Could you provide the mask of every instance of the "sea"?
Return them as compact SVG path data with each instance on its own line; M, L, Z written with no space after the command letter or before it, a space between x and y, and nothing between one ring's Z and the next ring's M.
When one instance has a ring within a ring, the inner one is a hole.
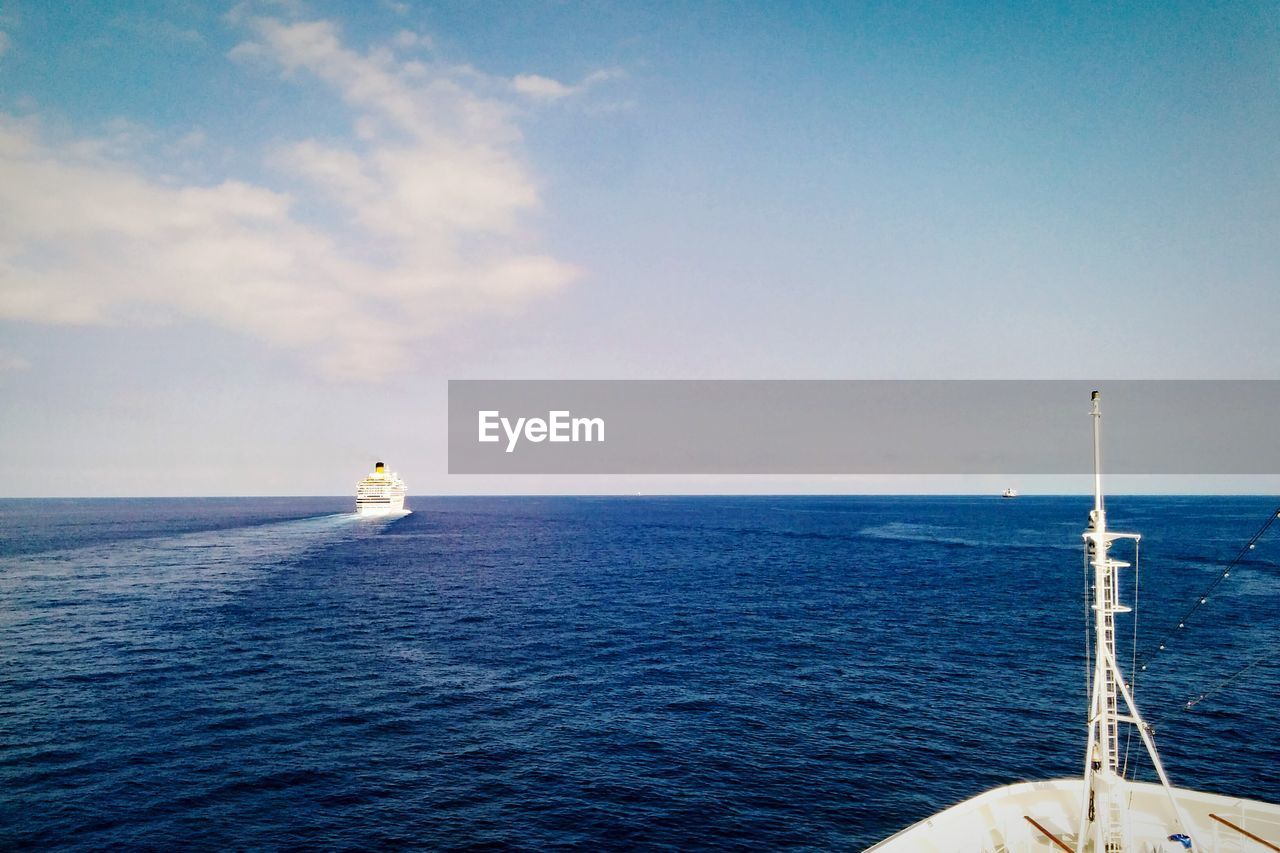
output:
M993 785L1081 774L1085 755L1086 613L1081 536L1091 501L1085 497L410 497L410 516L359 520L348 498L0 500L0 848L52 850L424 849L429 850L856 850ZM1243 546L1276 511L1276 497L1113 497L1107 504L1112 528L1142 532L1136 592L1128 569L1122 597L1139 615L1121 618L1121 658L1136 671L1136 694L1174 784L1280 803L1280 522L1221 577ZM1138 738L1122 738L1133 774L1151 778Z

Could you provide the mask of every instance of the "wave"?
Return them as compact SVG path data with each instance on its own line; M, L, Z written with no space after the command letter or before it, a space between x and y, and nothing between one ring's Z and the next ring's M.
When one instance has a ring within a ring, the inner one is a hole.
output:
M1031 530L1000 530L1004 536L991 538L960 534L956 528L936 525L902 522L890 522L884 524L861 528L857 534L863 538L974 548L982 548L1054 550L1079 551L1078 535L1070 541L1056 542L1045 539L1043 531Z

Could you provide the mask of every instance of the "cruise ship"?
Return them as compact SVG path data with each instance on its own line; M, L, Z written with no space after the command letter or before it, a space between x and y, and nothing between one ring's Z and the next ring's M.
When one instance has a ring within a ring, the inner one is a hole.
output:
M383 462L377 462L373 472L358 483L356 495L356 513L363 516L376 516L405 512L406 486L396 473L387 473Z

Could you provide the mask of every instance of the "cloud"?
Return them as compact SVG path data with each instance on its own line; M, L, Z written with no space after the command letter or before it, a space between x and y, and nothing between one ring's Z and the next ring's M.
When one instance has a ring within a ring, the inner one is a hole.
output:
M520 93L535 98L553 100L567 97L575 92L575 88L559 82L553 79L537 75L519 75L513 79L513 88Z
M205 321L293 352L331 376L378 379L409 363L416 346L472 317L506 316L570 283L578 271L538 249L524 222L540 206L538 188L521 155L521 137L511 107L484 91L491 83L471 69L397 62L388 49L357 51L345 46L337 27L326 21L289 22L262 17L244 19L250 37L231 52L294 81L311 75L346 105L355 133L349 142L303 138L273 145L266 163L283 182L277 187L230 178L211 185L186 185L146 174L114 146L83 139L52 141L36 122L0 117L0 260L0 317L38 323L131 325L182 320ZM139 132L126 122L111 128L116 136Z
M207 141L207 135L201 128L195 128L184 135L177 141L176 147L180 149L197 149L203 147Z
M5 55L9 50L11 43L10 38L5 31L0 31L0 56Z
M536 100L551 101L558 100L582 93L597 84L623 75L620 69L602 69L588 75L576 85L564 84L554 79L534 74L518 75L512 81L512 88L518 93Z
M30 364L26 359L0 349L0 375L10 372L14 372L24 370L29 368Z
M399 30L392 39L392 43L397 47L404 49L410 49L420 47L430 49L432 46L432 40L427 36L408 30Z

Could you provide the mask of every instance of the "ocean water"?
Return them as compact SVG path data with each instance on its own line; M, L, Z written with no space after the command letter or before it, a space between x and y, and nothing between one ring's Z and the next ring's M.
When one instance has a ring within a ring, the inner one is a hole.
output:
M967 498L767 497L635 498L411 498L414 514L395 520L356 520L346 499L0 501L0 849L24 849L856 849L995 784L1080 774L1084 733L1084 602L1080 534L1090 502L1082 497ZM1269 658L1187 712L1184 703L1280 644L1280 523L1140 675L1136 690L1175 784L1280 802L1280 668ZM1275 508L1275 498L1112 498L1111 526L1143 532L1138 640L1144 651L1165 634Z

